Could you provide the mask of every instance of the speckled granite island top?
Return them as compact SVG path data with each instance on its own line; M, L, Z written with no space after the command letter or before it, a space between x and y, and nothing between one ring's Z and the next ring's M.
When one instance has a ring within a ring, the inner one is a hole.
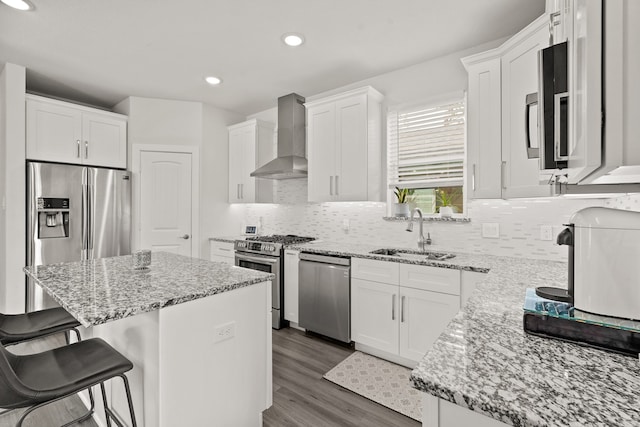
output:
M523 330L523 306L526 288L544 285L567 287L567 263L478 255L459 254L446 262L425 261L420 264L475 271L490 271L486 278L477 288L462 310L458 313L411 374L411 381L415 388L510 425L521 426L597 426L640 427L640 363L637 359L559 341L527 335ZM399 262L409 261L367 253L382 246L358 245L330 242L321 242L297 246L292 249L338 256L351 256Z
M138 314L155 310L266 281L272 280L275 276L271 274L210 261L182 256L164 252L153 252L150 269L139 271L133 269L131 256L124 256L23 268L25 272L55 300L85 326L97 325Z

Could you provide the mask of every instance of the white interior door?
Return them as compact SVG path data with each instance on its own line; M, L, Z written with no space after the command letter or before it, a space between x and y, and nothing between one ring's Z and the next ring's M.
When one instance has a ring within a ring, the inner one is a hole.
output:
M187 256L192 256L192 158L192 154L186 153L142 151L140 155L140 172L139 176L140 184L140 248L149 248L154 251L165 251Z

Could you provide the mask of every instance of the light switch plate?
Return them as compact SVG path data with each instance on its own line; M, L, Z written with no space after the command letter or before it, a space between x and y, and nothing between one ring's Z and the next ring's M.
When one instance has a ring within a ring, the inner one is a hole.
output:
M499 223L483 223L482 226L482 237L485 238L499 238Z

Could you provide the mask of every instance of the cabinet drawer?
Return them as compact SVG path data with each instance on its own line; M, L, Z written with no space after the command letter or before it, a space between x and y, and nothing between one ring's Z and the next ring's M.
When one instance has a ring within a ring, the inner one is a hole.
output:
M399 264L394 262L389 262L366 259L358 258L352 258L351 271L351 276L355 278L389 284L397 285L399 282Z
M235 254L234 249L234 244L232 243L214 241L210 241L210 253L211 257L218 256L216 257L234 258Z
M399 278L400 282L400 286L449 294L454 295L460 295L460 271L455 269L450 269L408 264L400 264L400 273Z

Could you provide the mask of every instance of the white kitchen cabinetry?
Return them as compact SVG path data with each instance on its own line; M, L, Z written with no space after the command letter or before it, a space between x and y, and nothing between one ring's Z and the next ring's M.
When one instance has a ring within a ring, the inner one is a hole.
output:
M234 243L210 240L210 260L216 262L223 262L231 265L235 265L235 258Z
M259 182L249 174L258 168L256 153L259 146L273 146L274 128L273 124L254 119L228 127L229 147L229 203L254 203L260 201L271 201L269 200L259 200L262 194L261 190L256 191ZM271 196L266 193L266 197Z
M493 50L461 60L468 72L467 116L467 193L470 199L502 198L501 177L501 67L500 52L497 48Z
M296 324L299 323L299 303L298 299L299 291L299 251L291 250L285 250L284 267L284 303L285 311L284 315L285 319Z
M411 367L422 358L460 308L460 272L456 270L356 258L352 258L351 286L352 292L352 338L357 348Z
M307 111L308 192L309 201L319 202L336 201L377 201L382 199L381 128L381 104L383 96L370 86L337 95L312 101L305 104Z
M527 95L538 93L538 52L549 45L549 15L543 15L498 48L462 59L468 73L467 168L467 187L470 198L507 198L552 196L552 187L546 183L551 174L539 170L539 158L528 159L527 142L526 117L528 112L531 147L538 147L537 124L537 106L533 105L528 111L526 106Z
M539 158L529 159L527 155L526 101L527 95L538 92L538 52L549 45L548 17L543 15L515 36L508 40L503 47L501 63L502 97L502 187L503 198L550 196L552 187L543 183L545 175L540 171ZM530 122L529 130L532 146L537 146L537 111L535 107L529 111ZM548 180L550 172L545 176Z
M117 168L126 168L127 144L126 130L127 126L127 117L122 115L33 95L26 96L26 159L65 163L90 165Z

